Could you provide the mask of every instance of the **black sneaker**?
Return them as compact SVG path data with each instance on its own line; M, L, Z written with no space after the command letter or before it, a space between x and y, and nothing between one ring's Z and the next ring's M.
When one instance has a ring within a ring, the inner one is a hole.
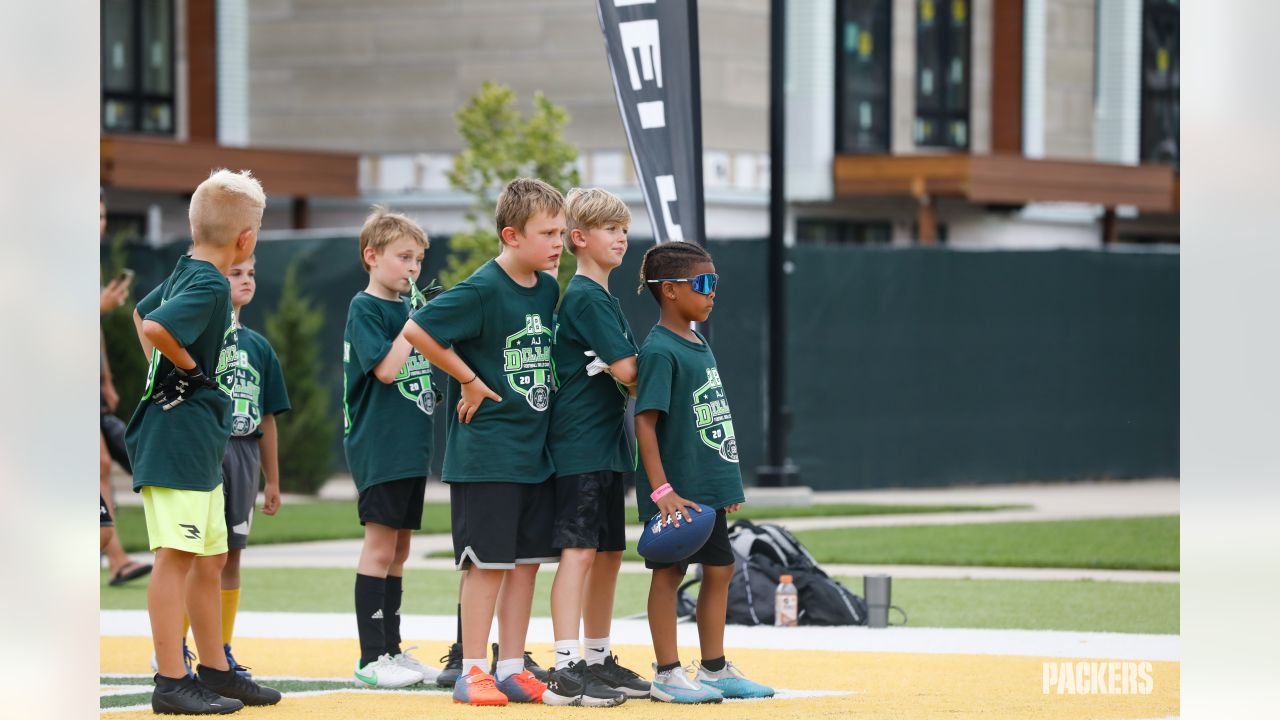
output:
M197 665L198 681L213 692L223 696L241 701L244 705L255 706L273 705L281 701L281 693L274 689L260 685L250 678L240 675L233 669L223 671Z
M524 663L525 669L535 676L535 678L544 683L548 682L549 671L537 664L529 651L525 651L524 656ZM491 647L493 656L493 663L490 669L490 674L496 676L496 668L499 657L499 643L492 643Z
M605 685L595 674L588 670L585 661L579 660L566 667L550 671L546 689L542 696L542 702L547 705L562 706L610 707L622 704L627 698L626 694Z
M443 664L443 668L436 680L436 684L440 687L452 688L461 674L462 656L462 648L461 643L451 643L448 652L438 660Z
M607 686L615 690L623 693L629 698L648 698L650 693L650 683L634 672L618 663L615 654L611 654L600 664L590 665L589 670Z
M158 714L198 715L213 714L226 714L236 712L244 707L244 703L239 700L222 696L211 691L192 677L186 676L178 680L155 674L154 681L156 686L151 699L153 711Z

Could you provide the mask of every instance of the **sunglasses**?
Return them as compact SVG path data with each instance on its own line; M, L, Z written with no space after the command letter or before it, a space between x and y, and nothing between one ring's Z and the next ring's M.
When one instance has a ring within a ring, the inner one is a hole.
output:
M709 295L716 290L718 282L718 274L714 273L704 273L688 278L680 278L654 279L646 280L647 283L675 282L673 283L689 282L692 290L696 293L704 295Z

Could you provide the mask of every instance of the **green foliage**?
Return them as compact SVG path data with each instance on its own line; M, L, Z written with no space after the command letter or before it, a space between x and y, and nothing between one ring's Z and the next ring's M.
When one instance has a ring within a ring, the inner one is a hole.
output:
M535 94L531 113L526 117L518 110L516 94L509 87L485 81L480 89L454 116L465 147L456 157L447 177L452 187L469 195L473 201L466 215L471 229L450 238L450 255L440 277L442 284L449 287L465 279L487 260L497 254L501 244L493 221L493 199L505 183L519 176L537 177L565 193L580 182L576 168L577 148L563 140L563 130L570 118L565 110L550 101L540 92ZM562 287L576 271L576 259L567 251L563 254L558 274Z
M100 322L106 354L119 400L115 414L127 421L136 408L145 386L148 363L141 349L133 319L136 302L134 294L135 288L131 287L124 303L117 309L102 316ZM126 237L118 234L111 243L109 256L102 269L103 285L118 274L126 265Z
M315 493L331 472L334 425L330 416L327 389L322 381L318 334L325 320L324 308L299 291L298 261L294 260L287 269L278 306L265 320L266 333L280 361L292 409L278 417L278 447L282 492Z

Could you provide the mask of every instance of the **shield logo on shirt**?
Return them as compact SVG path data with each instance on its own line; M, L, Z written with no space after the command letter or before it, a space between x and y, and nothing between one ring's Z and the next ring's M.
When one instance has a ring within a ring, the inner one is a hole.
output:
M719 374L717 368L707 368L707 382L693 392L692 396L696 427L703 444L717 451L721 458L728 462L738 463L738 455L732 419Z

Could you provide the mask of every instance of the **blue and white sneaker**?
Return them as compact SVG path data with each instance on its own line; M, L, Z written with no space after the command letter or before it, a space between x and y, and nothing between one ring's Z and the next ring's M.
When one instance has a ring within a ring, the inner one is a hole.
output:
M657 664L653 663L655 675L650 685L650 699L654 701L682 704L719 703L725 698L719 690L690 679L682 666L665 672L657 672Z
M224 652L229 668L235 671L237 675L246 678L252 677L248 667L240 665L235 659L232 653L230 644L224 644Z
M768 698L774 696L775 691L771 688L750 680L731 662L727 661L725 667L719 671L713 672L703 667L700 662L696 663L696 669L695 680L720 692L725 699L749 699Z

